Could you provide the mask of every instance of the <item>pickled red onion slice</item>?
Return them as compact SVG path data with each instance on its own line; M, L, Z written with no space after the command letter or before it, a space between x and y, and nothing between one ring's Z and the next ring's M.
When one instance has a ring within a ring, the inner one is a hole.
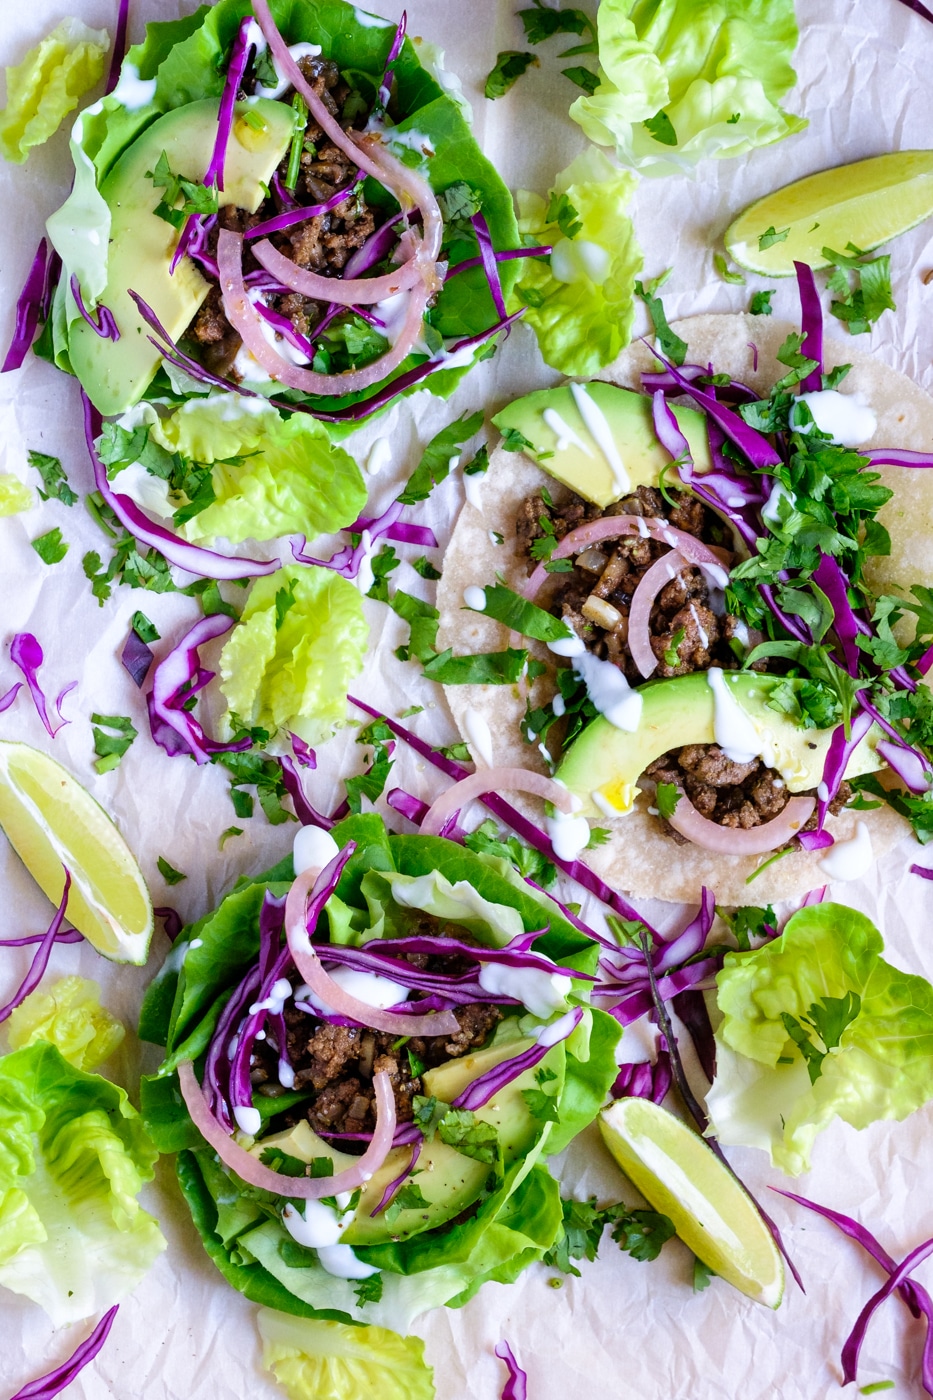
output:
M461 780L448 789L432 804L421 825L422 835L437 835L442 831L448 820L468 802L489 792L521 791L531 793L551 802L565 815L571 814L578 803L566 787L543 775L517 768L495 767L483 769Z
M627 644L641 676L648 678L657 667L657 659L651 645L649 624L651 609L656 597L666 584L674 580L680 570L688 566L683 556L676 550L671 550L652 564L637 585L630 606Z
M797 796L790 799L781 813L766 823L747 829L723 827L700 814L682 789L674 811L667 819L672 828L694 844L703 849L727 855L755 855L773 851L796 837L815 809L816 801L813 797Z

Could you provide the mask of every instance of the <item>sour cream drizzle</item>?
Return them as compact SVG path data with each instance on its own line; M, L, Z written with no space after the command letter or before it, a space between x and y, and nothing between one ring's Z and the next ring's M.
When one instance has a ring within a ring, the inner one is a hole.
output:
M554 434L557 440L555 445L557 452L563 452L570 446L577 448L587 456L592 457L593 453L576 432L555 409L550 407L545 409L542 416L545 424Z
M836 843L819 862L819 869L832 881L846 881L860 878L872 863L874 859L870 834L864 821L858 821L856 825L856 834L851 840Z
M630 489L630 479L623 463L606 417L587 391L584 385L572 382L570 386L574 401L587 429L604 457L613 477L613 484L620 496Z
M614 727L627 732L635 732L639 727L644 699L639 692L631 689L623 673L612 662L601 659L585 651L574 659L573 670L585 683L590 700L595 707Z
M769 767L773 767L772 747L765 735L759 732L747 714L730 692L722 671L719 667L712 667L706 672L707 680L714 697L714 739L727 758L736 763L747 763L760 756Z

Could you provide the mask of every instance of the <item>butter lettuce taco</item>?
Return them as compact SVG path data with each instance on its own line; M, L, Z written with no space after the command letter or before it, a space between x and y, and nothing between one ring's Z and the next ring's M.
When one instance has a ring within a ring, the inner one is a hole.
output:
M933 403L913 383L866 354L822 342L818 308L803 271L804 331L746 316L702 316L674 328L687 344L682 367L637 345L616 362L609 380L534 393L495 416L504 440L455 529L439 590L440 644L462 654L524 644L531 660L524 681L514 686L450 685L447 699L466 739L488 724L494 765L550 772L577 798L574 850L608 883L639 896L691 901L709 883L723 904L773 900L860 875L912 828L922 842L933 834L933 704L924 678L933 660L933 617L928 537L933 501ZM555 840L572 833L551 820Z

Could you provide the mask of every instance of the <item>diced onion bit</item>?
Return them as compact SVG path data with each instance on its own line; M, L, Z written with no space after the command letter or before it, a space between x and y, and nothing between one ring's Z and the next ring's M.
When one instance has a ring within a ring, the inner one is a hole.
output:
M590 594L582 605L581 612L588 620L605 629L612 631L619 627L624 620L623 615L611 604L594 594Z

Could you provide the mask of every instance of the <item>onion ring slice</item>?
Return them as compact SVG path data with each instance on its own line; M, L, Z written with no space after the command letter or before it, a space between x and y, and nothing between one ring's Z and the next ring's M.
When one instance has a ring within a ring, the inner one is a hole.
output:
M640 580L632 597L629 614L628 629L628 647L641 675L647 679L656 669L658 662L651 645L649 626L651 609L656 597L666 584L673 581L681 570L689 566L678 550L671 550L653 563Z
M390 273L375 277L348 279L328 277L300 267L292 260L276 249L268 239L262 239L252 250L258 262L284 285L312 299L348 307L359 305L372 305L403 291L409 290L425 279L421 268L413 258Z
M756 827L745 829L724 827L702 816L681 788L680 796L673 813L667 819L672 828L694 844L706 850L727 855L756 855L773 851L796 837L816 808L816 798L800 796L790 798L782 812L771 820Z
M439 835L450 818L468 802L489 792L518 791L531 793L553 803L565 815L571 814L579 803L565 786L543 775L515 767L495 767L483 769L459 781L449 788L432 804L421 825L422 835Z

